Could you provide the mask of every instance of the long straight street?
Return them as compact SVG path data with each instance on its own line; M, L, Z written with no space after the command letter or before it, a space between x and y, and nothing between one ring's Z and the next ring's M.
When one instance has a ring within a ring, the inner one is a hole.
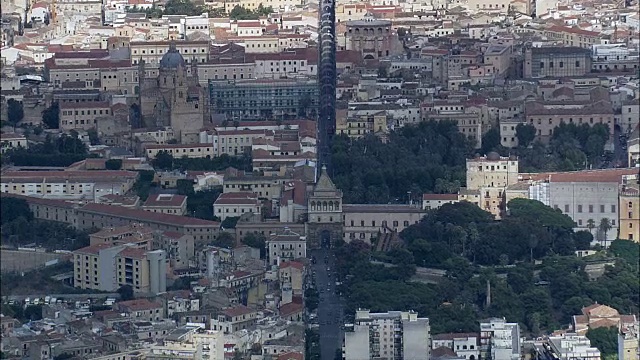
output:
M335 282L336 281L335 260L331 252L328 248L324 247L322 249L312 250L311 254L315 261L311 268L315 274L315 282L320 298L318 309L318 319L320 340L321 360L335 360L336 350L341 348L343 335L342 329L343 321L343 310L340 297L337 293Z

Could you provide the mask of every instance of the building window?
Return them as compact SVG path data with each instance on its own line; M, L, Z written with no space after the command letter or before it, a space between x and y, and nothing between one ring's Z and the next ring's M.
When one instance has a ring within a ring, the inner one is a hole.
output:
M593 205L589 205L589 213L593 213Z

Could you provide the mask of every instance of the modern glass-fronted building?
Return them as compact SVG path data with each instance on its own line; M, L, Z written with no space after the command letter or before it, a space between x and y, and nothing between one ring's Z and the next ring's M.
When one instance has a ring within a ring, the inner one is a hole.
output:
M318 88L316 80L302 79L249 79L245 80L220 81L210 80L209 87L211 114L223 114L230 121L257 120L285 120L297 118L309 118L316 119L318 106Z

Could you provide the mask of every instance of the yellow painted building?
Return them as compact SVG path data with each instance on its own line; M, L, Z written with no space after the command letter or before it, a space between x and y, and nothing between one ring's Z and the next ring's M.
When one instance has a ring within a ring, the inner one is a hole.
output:
M640 189L635 179L626 180L626 184L622 185L619 195L619 238L633 241L640 242Z
M368 134L374 133L388 133L386 111L380 111L373 114L365 114L347 118L342 121L339 121L336 125L336 134L344 134L351 138L356 139L361 138Z

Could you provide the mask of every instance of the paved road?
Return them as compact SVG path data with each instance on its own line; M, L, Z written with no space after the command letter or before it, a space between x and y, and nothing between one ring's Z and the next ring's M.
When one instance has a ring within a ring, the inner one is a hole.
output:
M334 360L337 349L342 348L343 331L342 333L343 317L343 306L340 297L336 294L334 258L329 249L323 248L324 249L314 250L310 254L316 258L316 263L312 267L316 274L315 278L317 288L320 293L320 300L318 308L318 317L320 340L321 360Z

